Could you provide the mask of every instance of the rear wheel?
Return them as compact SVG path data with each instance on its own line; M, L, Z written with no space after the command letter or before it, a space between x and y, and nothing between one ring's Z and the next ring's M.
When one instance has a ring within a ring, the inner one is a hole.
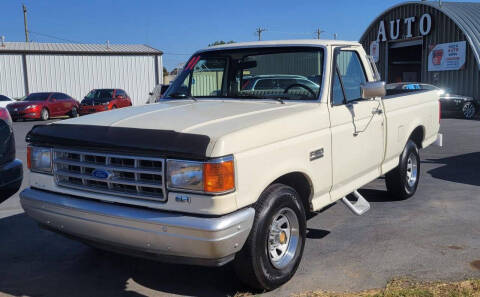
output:
M48 110L44 108L45 109L42 109L40 117L41 117L41 120L45 121L49 119L49 112Z
M79 116L79 115L78 111L76 107L73 107L70 113L70 117L74 118Z
M474 116L476 112L476 109L475 105L471 102L467 102L463 105L462 110L462 112L465 119L472 119Z
M409 140L400 157L400 161L399 166L386 174L386 184L388 192L392 195L400 199L406 199L414 195L418 186L420 175L420 159L418 147L412 140Z
M272 290L290 280L295 273L300 263L304 248L306 233L306 226L305 211L299 195L293 188L280 184L274 184L264 191L255 207L255 217L254 224L246 243L240 252L236 255L234 263L235 270L239 278L248 285L254 288L262 290Z

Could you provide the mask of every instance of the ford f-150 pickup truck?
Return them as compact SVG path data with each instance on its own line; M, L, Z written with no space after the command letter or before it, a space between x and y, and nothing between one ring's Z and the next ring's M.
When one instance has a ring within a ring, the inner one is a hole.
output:
M379 81L375 65L357 42L305 40L301 41L277 41L232 44L200 50L194 54L159 103L112 111L35 127L27 135L31 186L21 193L21 202L25 212L42 226L102 249L179 263L220 266L232 261L239 278L252 287L267 290L280 286L293 276L301 260L306 238L306 217L341 199L358 215L369 209L368 203L356 190L384 174L390 195L407 198L415 194L419 181L420 167L419 150L440 141L438 92L421 90L404 94L386 94L385 84ZM266 76L280 78L277 83L258 83L255 88L248 87L250 82ZM351 193L358 197L357 203L345 198Z

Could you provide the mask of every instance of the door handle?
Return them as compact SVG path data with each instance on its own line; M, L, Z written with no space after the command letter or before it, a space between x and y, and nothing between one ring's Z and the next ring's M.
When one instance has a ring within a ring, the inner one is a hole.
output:
M379 115L383 113L383 110L378 108L376 108L372 110L372 114L374 115L377 114Z

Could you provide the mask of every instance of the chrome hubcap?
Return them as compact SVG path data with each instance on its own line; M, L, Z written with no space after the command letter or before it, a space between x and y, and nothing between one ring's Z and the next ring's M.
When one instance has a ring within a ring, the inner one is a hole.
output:
M406 179L407 183L409 187L413 187L415 184L417 180L418 172L418 166L417 162L418 162L416 155L412 153L411 153L408 158L407 162Z
M466 118L470 118L474 116L475 112L475 108L473 104L469 103L465 105L463 109L464 115Z
M281 269L288 265L295 256L299 238L299 223L296 215L292 209L288 208L283 208L276 214L275 214L270 228L267 247L270 260L273 266L278 269Z

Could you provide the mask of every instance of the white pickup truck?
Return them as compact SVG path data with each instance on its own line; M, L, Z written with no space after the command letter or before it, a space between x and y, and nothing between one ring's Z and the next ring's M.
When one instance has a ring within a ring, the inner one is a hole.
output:
M102 249L179 263L220 266L232 261L240 279L252 287L267 290L280 286L293 276L301 260L306 238L306 219L310 212L315 212L341 199L358 215L370 207L356 190L384 174L390 195L408 198L414 194L419 183L420 163L419 150L439 141L439 95L434 91L417 91L387 95L384 83L377 78L376 71L360 44L354 42L306 40L242 43L208 48L195 53L159 103L122 109L34 127L27 136L31 186L21 193L21 202L25 212L42 226ZM356 203L343 198L354 192L359 199Z

